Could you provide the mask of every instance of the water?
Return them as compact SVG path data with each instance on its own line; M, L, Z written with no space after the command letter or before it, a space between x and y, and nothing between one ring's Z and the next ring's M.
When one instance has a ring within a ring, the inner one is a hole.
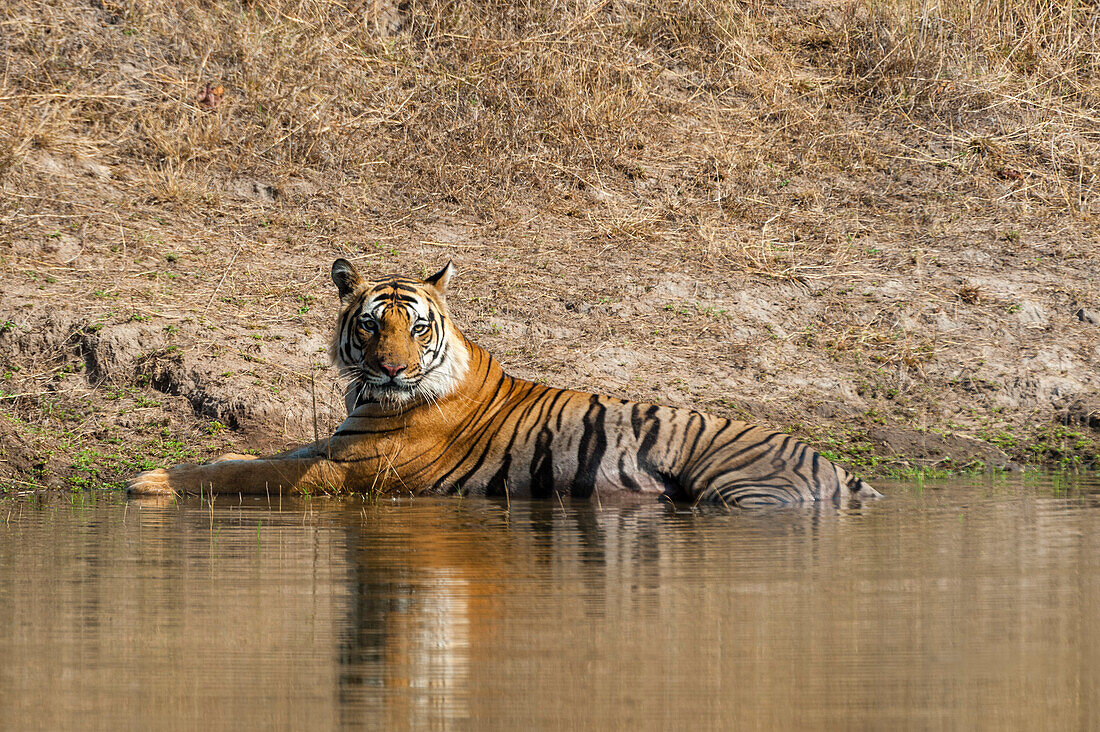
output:
M182 502L162 505L88 494L0 498L0 728L324 728L352 726L376 729L670 729L759 727L1100 729L1100 480L1001 477L931 485L882 485L889 498L870 505L691 514L658 504L622 505L439 499L370 503L355 500Z

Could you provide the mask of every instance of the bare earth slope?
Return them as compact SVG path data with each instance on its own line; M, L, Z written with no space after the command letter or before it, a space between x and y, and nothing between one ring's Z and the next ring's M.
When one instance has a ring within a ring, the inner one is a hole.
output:
M1031 464L1083 466L1100 462L1100 309L1097 173L1100 169L1100 54L1095 7L1052 8L1025 0L984 4L943 2L923 15L910 4L622 0L546 3L359 0L342 4L313 0L72 2L17 0L0 7L0 483L7 487L111 485L142 467L208 457L224 448L268 450L314 438L342 418L342 399L324 354L336 303L328 265L342 255L369 273L428 273L453 258L459 270L451 305L459 324L518 376L635 399L697 408L790 429L858 472Z

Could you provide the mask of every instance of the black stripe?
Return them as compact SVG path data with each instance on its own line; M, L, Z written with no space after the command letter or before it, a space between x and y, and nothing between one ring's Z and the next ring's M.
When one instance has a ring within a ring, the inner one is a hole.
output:
M405 429L403 425L399 427L395 427L373 430L337 430L333 435L333 437L339 437L363 435L371 435L384 434L397 431L401 431Z
M568 394L565 390L548 388L538 397L543 404L536 419L536 425L543 425L536 438L530 469L531 485L530 489L532 497L549 497L554 490L554 481L552 445L554 434L549 425L550 419L560 400ZM546 397L552 394L552 398L547 402Z
M537 437L530 469L531 481L530 491L533 498L549 498L554 491L554 481L552 443L554 436L548 425L544 424Z
M774 448L771 444L771 440L782 433L771 432L764 438L753 443L729 455L725 456L725 460L731 461L760 446L767 445L768 449L760 455L739 466L730 466L726 473L742 469L744 466L763 458ZM755 429L755 427L751 427L748 429Z
M732 426L733 422L727 419L722 420L726 423L714 432L706 445L707 446L697 451L703 460L712 455L711 451L719 437L728 429ZM696 452L694 449L693 454Z
M641 436L641 430L643 422L640 412L643 406L642 404L634 404L631 409L631 424L635 438L640 440Z
M377 285L368 292L371 295L384 292L391 289L395 291L418 293L418 288L407 283L395 280L390 280Z
M728 495L722 492L722 497L728 503L735 506L750 505L769 505L784 504L792 502L787 498L774 494L757 490L750 490L735 495Z
M738 442L748 433L755 429L755 426L750 425L721 445L711 454L706 456L701 462L694 467L689 477L685 478L685 482L690 482L694 481L696 477L700 475L713 464L716 459L724 461L728 460L732 456L722 455L722 450Z
M443 346L442 351L436 350L428 361L427 365L422 367L421 376L421 380L433 371L443 365L447 360L447 356L449 353L449 347L446 341L442 341Z
M642 488L627 469L625 464L626 458L625 454L621 455L618 463L619 475L619 480L626 489L635 492L640 492Z
M810 448L798 441L793 449L792 457L797 454L797 459L793 465L789 468L792 473L800 478L807 486L815 499L821 498L818 494L819 488L812 479L802 471L807 461L807 452Z
M699 414L693 410L688 413L687 422L681 430L682 440L681 438L679 447L674 454L680 459L678 468L682 471L684 467L688 464L687 457L691 454L686 449L688 439L692 424ZM698 440L698 433L696 433L695 440Z
M639 466L644 470L649 470L653 463L650 458L650 454L657 441L660 426L660 422L655 419L659 408L655 406L651 406L646 411L643 427L638 428L649 427L639 447Z
M508 478L511 460L511 454L506 452L501 463L501 467L492 477L486 487L485 496L497 496L504 495L509 491Z
M467 470L460 476L456 478L451 477L467 460L478 446L477 440L459 463L440 480L450 482L455 485L460 486L464 485L469 478L475 474L484 463L486 458L492 447L492 443L490 439L482 445L483 449L474 462L474 466Z
M685 427L685 445L686 443L686 435L692 424L693 419L698 417L699 421L699 428L692 440L691 447L681 454L681 459L684 466L689 464L692 456L694 455L700 438L706 430L706 421L704 415L692 409L690 413L687 425Z
M593 395L589 401L589 407L582 420L584 430L578 448L578 469L570 492L576 497L587 498L594 492L601 462L606 451L607 445L605 426L606 408L601 404L599 396Z

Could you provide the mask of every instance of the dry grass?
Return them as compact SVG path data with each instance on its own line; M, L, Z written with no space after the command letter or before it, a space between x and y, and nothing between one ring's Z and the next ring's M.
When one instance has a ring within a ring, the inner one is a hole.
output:
M851 129L851 115L874 107L874 119L905 118L917 133L911 155L1022 178L1030 196L1054 196L1079 209L1095 201L1099 97L1096 9L1050 2L810 5L796 11L764 3L721 0L560 3L492 2L370 2L119 2L102 1L83 6L65 2L14 2L0 10L6 46L1 164L10 174L35 150L139 167L134 183L152 183L151 199L197 210L213 194L212 178L249 173L286 185L301 177L329 191L357 188L368 199L379 187L413 205L428 200L457 205L491 219L509 201L559 203L579 191L630 194L635 179L677 170L684 179L665 193L671 208L753 196L774 203L777 184L800 177L809 181L780 197L811 208L830 198L815 174L891 163L910 139L875 145L875 130ZM224 85L224 96L213 110L195 99L205 83ZM665 236L684 232L666 225Z

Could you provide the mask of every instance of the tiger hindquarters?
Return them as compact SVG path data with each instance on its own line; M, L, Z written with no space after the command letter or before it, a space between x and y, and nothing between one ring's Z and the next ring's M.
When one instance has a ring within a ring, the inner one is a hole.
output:
M882 494L871 486L869 483L853 476L849 476L849 481L847 484L848 491L851 496L860 499L881 498Z
M797 470L786 464L779 470L769 470L775 464L770 460L759 460L757 465L743 466L725 473L726 466L718 463L708 474L697 476L695 483L685 487L696 503L708 502L744 508L796 504L811 504L819 501L880 498L881 494L867 483L828 461L803 443L795 442L795 451L802 453L803 462L809 465L811 469ZM759 471L747 468L762 467Z
M720 482L706 487L697 494L696 502L718 503L731 507L747 508L811 503L836 499L876 497L880 495L866 484L862 484L867 490L858 492L824 483L797 483L785 480L776 481L752 478L726 482Z

